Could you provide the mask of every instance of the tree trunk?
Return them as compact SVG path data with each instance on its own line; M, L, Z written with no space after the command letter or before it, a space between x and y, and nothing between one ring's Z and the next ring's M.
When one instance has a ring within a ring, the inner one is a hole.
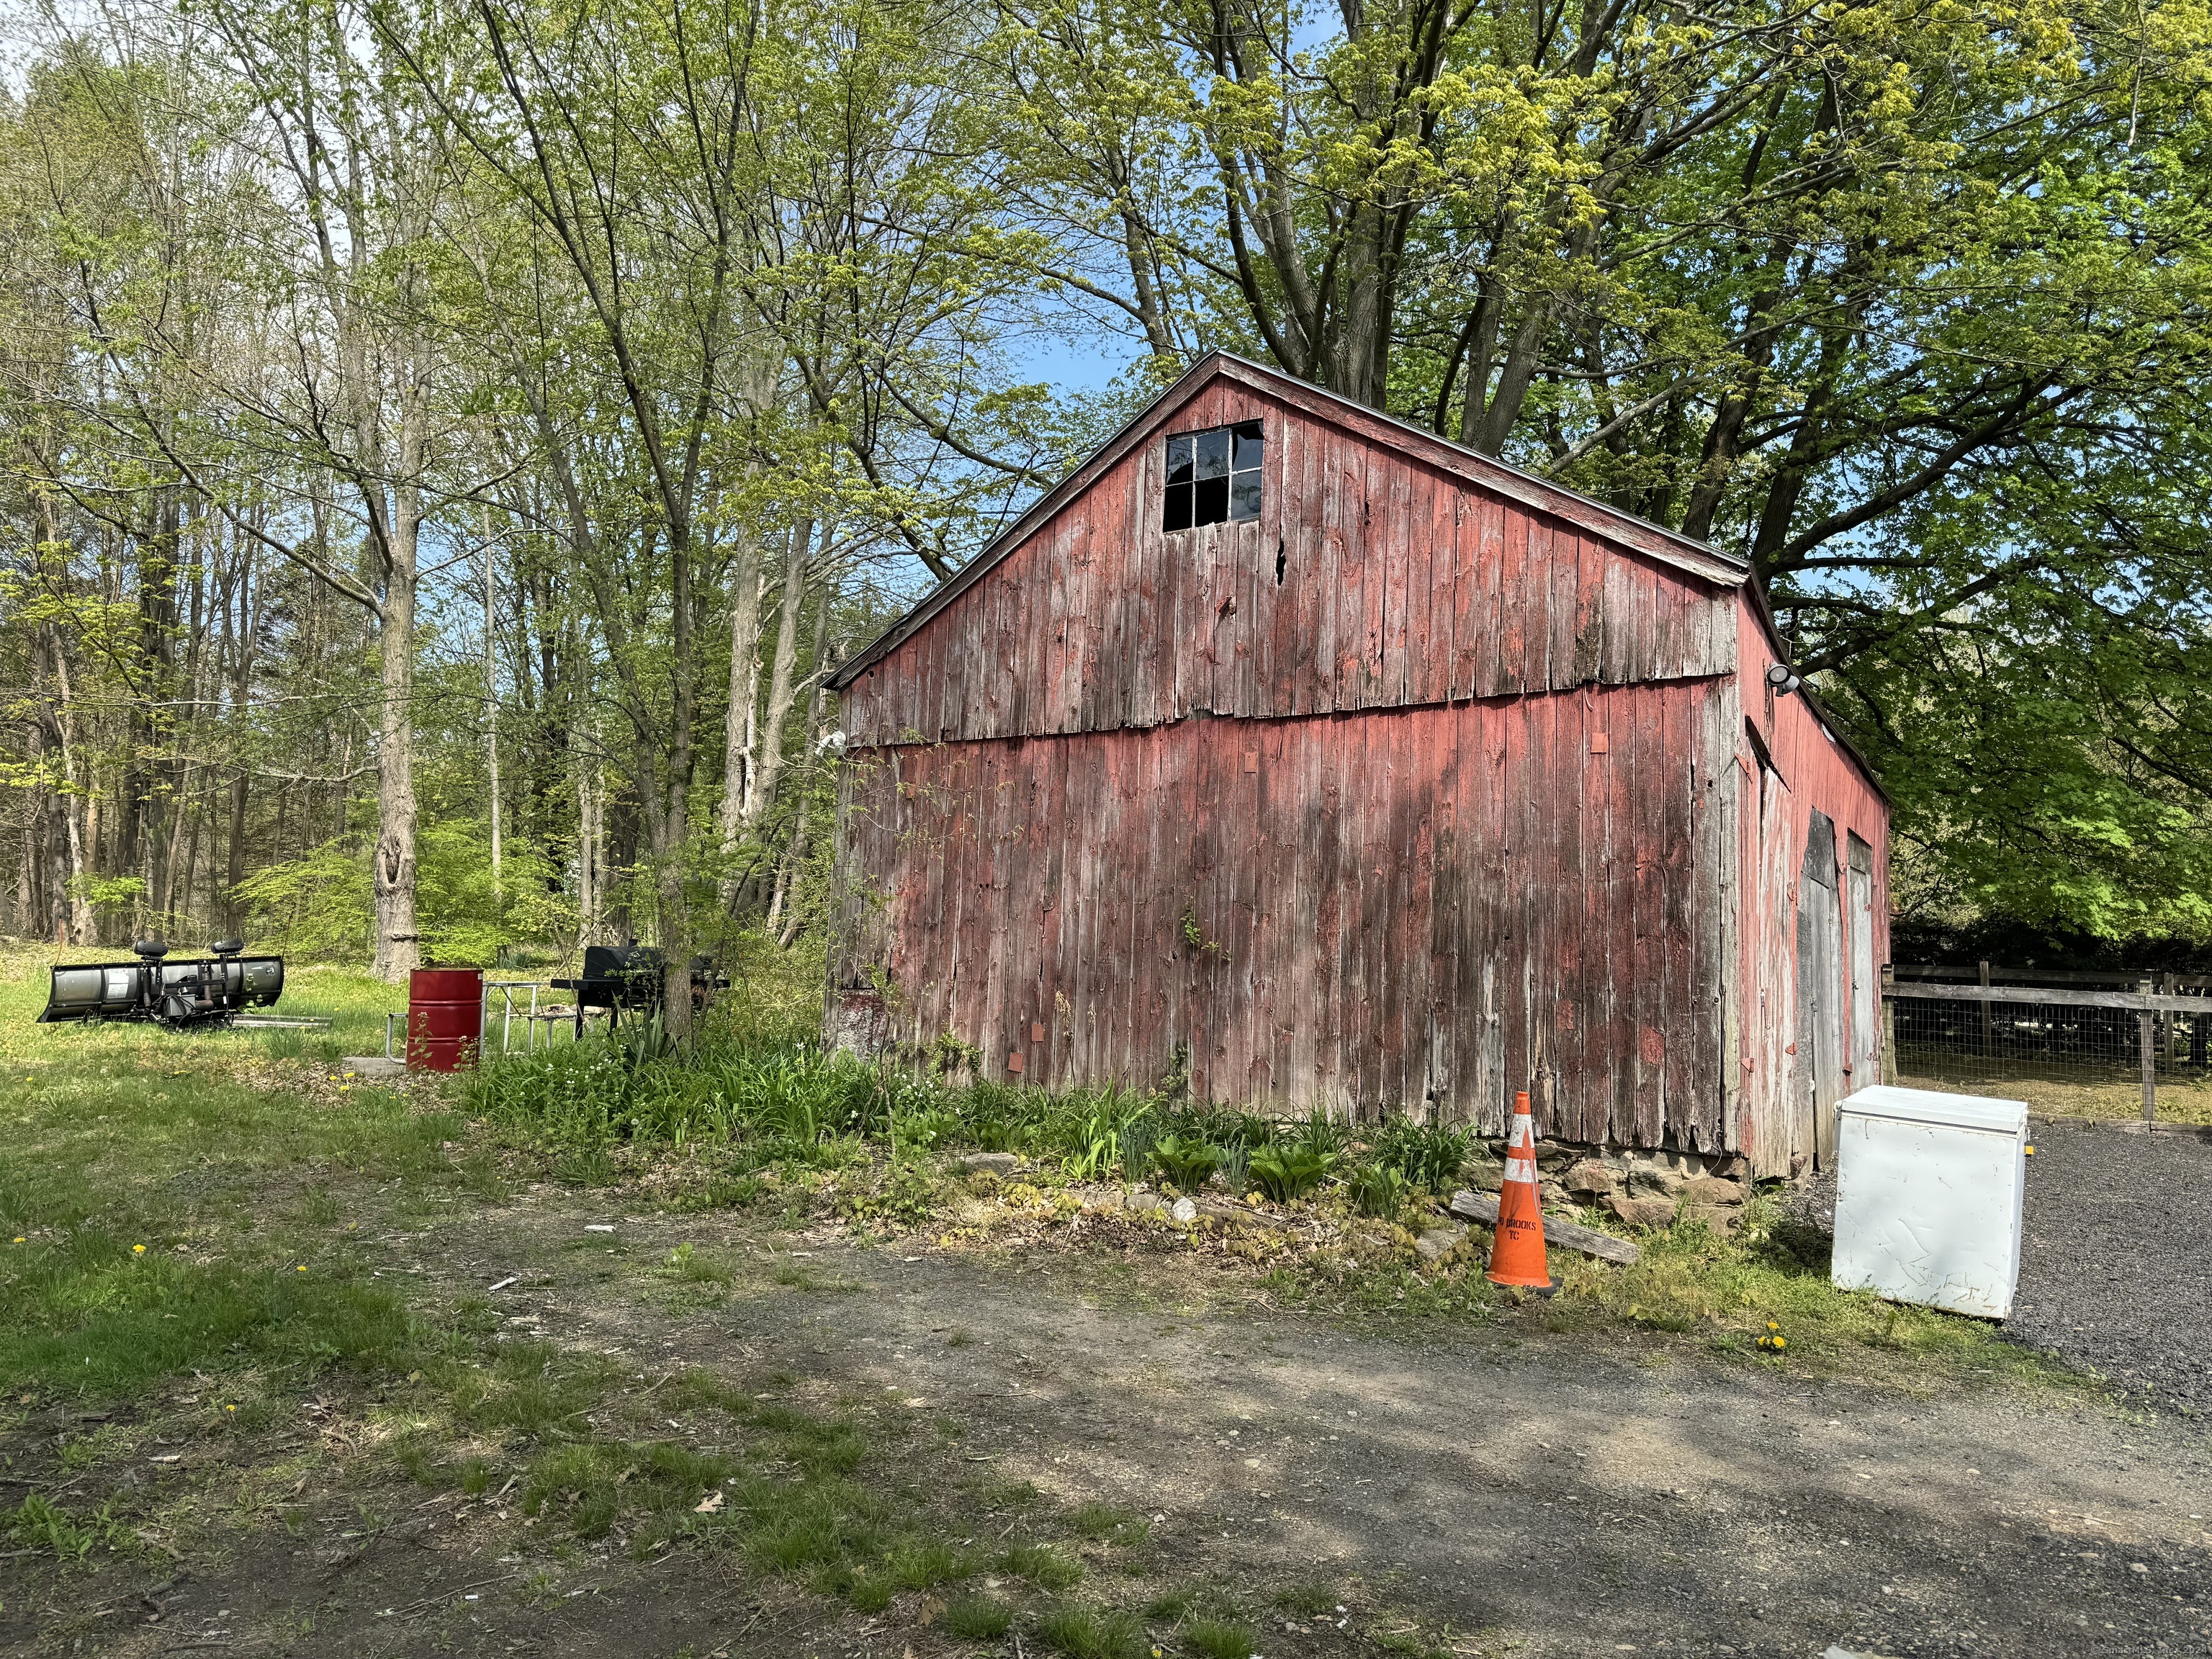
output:
M578 799L579 948L601 942L601 910L604 900L604 788L600 780L596 726L587 751L580 721L571 739Z
M400 393L396 483L386 495L382 483L368 483L365 490L387 514L381 544L385 582L380 614L379 832L373 871L376 933L375 973L388 982L397 982L421 963L416 896L417 804L412 771L412 704L418 544L422 514L421 480L427 458L428 354L419 341L410 341L401 359L409 376ZM360 433L362 453L373 455L380 450L363 406Z
M733 860L746 823L753 776L759 668L760 579L758 540L749 526L740 531L733 553L731 576L731 660L729 702L726 716L724 789L718 823L725 860ZM719 896L725 913L735 906L740 885L733 871L726 870L719 884Z
M46 639L58 704L52 734L59 750L67 789L61 804L69 865L64 889L70 901L71 939L77 945L90 945L97 940L97 918L84 884L92 872L91 859L96 854L99 824L96 775L88 768L81 779L76 756L76 720L67 659L57 626L48 623L42 630Z
M770 906L767 926L782 948L787 948L796 940L802 921L792 896L809 846L811 818L803 806L797 817L779 873L775 894ZM831 703L824 678L829 645L829 605L826 592L817 609L813 635L811 681L813 688L805 734L805 764L815 765Z
M378 785L379 833L373 860L376 937L375 975L388 982L397 982L420 963L416 900L416 801L412 773L411 722L407 713L411 695L412 593L401 595L397 580L388 587L382 630Z
M244 879L249 782L247 771L242 765L229 786L229 814L225 875L224 910L226 931L233 936L243 937L246 919L243 904L236 890Z
M410 485L395 491L386 590L382 599L378 775L379 830L373 869L376 936L374 973L387 982L398 982L421 963L416 907L416 848L417 806L413 778L411 705L415 627L416 544L418 529L419 495Z
M758 765L758 786L745 817L748 829L757 825L772 806L784 767L783 733L794 698L793 689L798 651L798 637L811 554L813 525L804 522L793 532L784 575L766 717L763 726ZM835 534L835 524L824 526L821 545L826 548Z
M484 513L485 571L483 633L484 712L484 742L487 767L490 862L495 896L500 893L501 875L501 787L498 723L499 708L496 674L496 573L488 510Z
M688 1045L693 1027L691 949L688 895L690 792L696 768L695 728L697 712L697 667L695 646L696 599L692 575L689 518L672 526L670 541L672 693L670 757L656 827L657 889L664 961L663 1018L669 1038L678 1045Z

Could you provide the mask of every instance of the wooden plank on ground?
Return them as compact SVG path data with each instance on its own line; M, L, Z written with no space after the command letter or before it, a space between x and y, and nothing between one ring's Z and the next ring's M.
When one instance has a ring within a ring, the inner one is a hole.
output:
M1547 1215L1542 1218L1546 1243L1553 1244L1623 1266L1633 1265L1640 1260L1640 1248L1632 1242L1590 1229L1568 1220ZM1461 1219L1495 1227L1500 1203L1497 1195L1463 1190L1455 1193L1449 1207L1450 1214Z

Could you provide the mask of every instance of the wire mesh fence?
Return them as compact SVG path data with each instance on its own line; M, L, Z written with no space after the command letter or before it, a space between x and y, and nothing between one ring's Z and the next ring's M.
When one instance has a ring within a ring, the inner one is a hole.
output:
M2023 1098L2038 1111L2073 1115L2212 1123L2212 998L2201 994L2094 988L2079 985L1960 984L1902 977L1885 987L1887 1076L1908 1085Z

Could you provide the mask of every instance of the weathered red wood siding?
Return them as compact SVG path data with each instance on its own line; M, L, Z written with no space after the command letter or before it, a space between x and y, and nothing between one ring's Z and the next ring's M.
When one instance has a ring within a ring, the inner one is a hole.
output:
M1578 1140L1657 1143L1670 1125L1687 1146L1719 1145L1724 1085L1718 932L1699 925L1718 913L1727 864L1716 817L1721 684L1707 679L1545 697L1417 707L1352 719L1218 720L1054 738L890 747L849 766L845 834L854 865L884 879L855 907L854 957L884 969L900 995L896 1036L914 1041L950 1030L982 1048L985 1073L1050 1085L1162 1078L1183 1052L1199 1098L1358 1112L1425 1102L1498 1129L1511 1091L1541 1084L1550 1132Z
M1752 596L1746 591L1737 605L1741 672L1729 684L1729 724L1734 735L1739 904L1731 921L1741 996L1735 1000L1729 1043L1742 1077L1745 1123L1741 1145L1761 1174L1788 1174L1795 1159L1813 1160L1820 1138L1816 1123L1794 1108L1800 1069L1810 1058L1798 1054L1796 918L1801 902L1848 906L1850 889L1847 869L1849 837L1855 834L1872 849L1874 963L1888 962L1887 803L1802 695L1781 695L1765 683L1766 670L1779 659ZM1855 1019L1847 951L1838 991L1845 1010L1846 1092L1877 1082L1881 1038L1878 993L1870 1020ZM1813 812L1817 810L1833 820L1839 879L1832 890L1801 879ZM1763 786L1754 732L1773 768Z
M1592 533L1441 474L1370 434L1352 430L1243 386L1219 382L1205 390L890 655L862 672L844 694L843 726L854 746L1104 731L1174 722L1197 712L1245 718L1316 714L1728 673L1734 667L1735 637L1729 591L1611 547ZM1168 534L1159 528L1166 434L1255 418L1266 422L1267 477L1260 519Z
M1757 688L1770 645L1736 574L1714 556L1305 389L1240 368L1168 400L1048 502L1005 556L953 585L844 677L845 768L830 1024L834 1035L878 1042L955 1034L981 1049L985 1074L1048 1085L1156 1081L1182 1060L1199 1097L1299 1110L1424 1105L1497 1128L1512 1091L1532 1089L1547 1133L1577 1140L1740 1149L1788 1163L1789 889L1813 799L1887 855L1881 803L1796 699L1770 708ZM1267 476L1260 519L1168 535L1158 528L1166 436L1255 418L1266 423ZM1806 799L1762 809L1748 753L1740 656L1755 720Z

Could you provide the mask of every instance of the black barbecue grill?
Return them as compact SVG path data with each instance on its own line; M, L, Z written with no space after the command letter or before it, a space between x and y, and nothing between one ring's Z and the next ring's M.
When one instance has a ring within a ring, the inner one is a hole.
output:
M575 995L574 1030L580 1037L586 1017L592 1013L605 1012L611 1030L624 1012L647 1018L660 1007L665 958L659 948L634 945L586 946L580 976L550 981L553 988L571 990ZM727 988L727 977L714 973L704 957L694 957L691 966L692 994L695 1007L702 1006L710 991Z

